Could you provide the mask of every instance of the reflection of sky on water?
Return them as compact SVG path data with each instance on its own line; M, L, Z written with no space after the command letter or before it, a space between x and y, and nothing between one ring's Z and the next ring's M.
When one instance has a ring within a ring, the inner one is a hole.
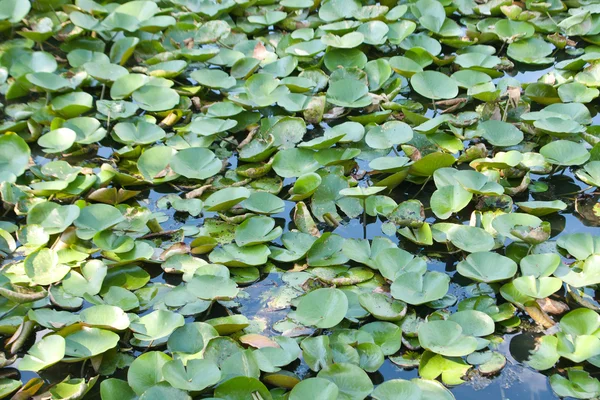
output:
M514 69L516 70L511 71L511 74L506 74L506 77L511 76L517 80L522 83L531 83L536 82L545 74L553 70L553 67L544 68L535 70L520 70ZM516 74L513 74L514 71L516 71Z
M464 384L450 389L458 400L476 400L480 399L493 400L537 400L556 399L545 375L528 368L512 357L509 347L520 335L505 335L505 342L499 345L499 351L507 357L508 362L502 373L496 376L476 378ZM245 296L240 301L241 305L240 312L250 318L262 319L269 325L286 316L287 310L269 311L264 303L265 297L273 289L284 285L279 274L270 273L258 282L244 288ZM168 216L168 221L162 224L166 230L177 229L184 225L201 225L204 219L212 217L216 213L207 213L199 218L186 218L170 210L156 210L156 201L167 193L171 193L174 189L167 186L161 186L142 193L147 206ZM552 224L552 240L565 233L584 232L598 234L598 230L592 226L586 226L571 205L566 211L543 218ZM552 191L546 194L540 193L527 196L515 196L515 201L538 200L553 200L560 197L560 193L576 191L586 186L573 178L572 171L567 170L562 177L558 176L551 180ZM375 385L391 379L410 379L418 377L418 369L402 370L387 359L384 364L376 374L370 374ZM452 276L452 292L458 297L465 292L462 286L469 283L455 274L456 259L450 257L446 259L431 260L429 267L434 270L445 272ZM519 65L504 77L512 77L523 83L537 82L543 75L551 71L553 67L531 69L527 66ZM344 221L335 229L325 226L319 228L331 231L344 237L362 239L364 234L362 224L359 218ZM78 377L78 364L63 364L45 370L41 375L49 382L55 382L62 379L67 372ZM274 216L278 225L286 226L284 231L294 228L292 221L294 202L285 201L286 206L283 212ZM418 189L416 185L404 184L392 194L398 202L412 198ZM382 236L380 219L369 218L366 230L366 238L371 239L377 236ZM415 254L424 251L398 235L389 239ZM427 209L429 199L434 189L432 182L418 196ZM164 283L166 278L168 283L177 285L172 276L167 277L153 269L153 282ZM40 166L51 160L37 149L32 149L35 162ZM468 209L450 220L456 223L467 223L472 209ZM97 157L108 158L112 156L113 151L112 147L102 146L96 152ZM237 167L237 158L233 155L229 160L229 170ZM293 180L285 179L282 195L288 191ZM22 378L25 382L37 374L24 371ZM600 115L592 111L594 125L600 124ZM100 398L97 394L98 385L88 398ZM430 211L427 211L428 222L436 222ZM367 162L359 160L360 168L366 168ZM434 111L428 110L426 115L431 117ZM541 178L532 175L532 180ZM126 378L117 374L113 377ZM324 123L320 128L327 128ZM279 239L274 243L281 244Z
M544 400L557 398L553 393L548 382L547 376L529 368L512 357L509 351L510 344L518 334L505 336L505 342L499 346L499 351L507 357L508 363L500 375L488 377L475 377L462 385L450 388L458 400L473 400L485 398L491 400L501 399L520 400ZM288 310L267 311L264 303L260 301L262 296L283 285L279 275L272 273L260 281L244 289L247 294L246 298L241 300L242 307L240 311L245 315L252 316L272 324L286 315ZM538 200L545 200L586 187L582 183L574 179L571 171L566 171L563 175L559 175L548 181L550 185L550 193L541 193L528 196L516 196L515 201ZM562 213L542 218L552 224L552 240L565 233L589 231L596 234L595 228L585 226L570 207ZM461 298L465 290L462 285L470 284L455 273L456 259L438 260L432 259L428 266L433 270L449 273L452 277L452 285L451 292ZM403 370L395 365L388 359L376 374L370 374L373 381L377 384L389 379L411 379L418 376L417 370ZM319 227L347 238L363 239L363 227L359 218L344 221L335 229L325 226ZM285 211L273 216L279 225L284 224L287 229L293 228L292 216L295 203L287 201ZM384 236L381 231L382 220L369 218L366 232L369 239L379 236ZM409 184L401 185L403 193L394 193L398 201L409 199L416 193L418 186ZM422 250L401 237L397 236L389 238L414 253L418 253ZM428 207L427 203L434 188L432 183L417 197ZM468 223L469 211L461 214L455 222ZM285 193L293 182L287 179L282 193ZM428 221L435 222L428 210ZM533 176L534 180L541 176ZM161 196L150 196L157 198Z
M519 335L505 335L505 341L498 348L508 359L507 365L499 375L488 377L474 377L465 384L451 388L458 400L495 399L526 400L541 400L557 398L551 390L546 376L528 368L513 358L508 350L510 343ZM270 273L258 282L244 288L245 295L240 299L241 306L238 311L247 316L271 325L286 316L288 310L270 310L265 303L271 294L278 293L277 289L285 285L279 273ZM167 214L168 220L162 224L164 229L177 229L184 225L201 225L204 219L213 217L216 213L208 213L196 219L170 210L157 210L156 201L166 194L175 191L171 186L163 185L143 192L141 203L154 211ZM528 196L516 195L514 201L539 200L554 200L562 195L576 191L587 186L573 178L572 170L566 170L563 175L558 175L550 179L533 175L532 180L540 179L550 184L550 190L546 193L536 193ZM572 206L563 212L542 218L552 223L552 240L563 234L575 232L589 232L597 235L597 228L585 225L575 212ZM447 273L452 277L451 292L460 299L466 294L464 286L470 283L455 273L456 258L451 257L447 259L431 259L429 265L430 269ZM403 370L387 360L377 373L371 375L372 380L377 384L389 379L411 379L418 376L417 370ZM363 238L363 227L359 218L344 220L336 229L323 225L318 227L327 231L331 231L346 238ZM286 201L284 212L274 215L277 225L283 226L285 231L295 228L292 219L295 202ZM392 195L398 202L413 198L420 186L406 183L394 191ZM371 239L377 236L384 236L381 230L382 220L369 217L366 232L367 238ZM389 238L400 246L415 254L426 254L431 248L423 249L398 236ZM152 274L152 282L175 284L180 283L171 275L163 275L161 269L147 269ZM55 381L67 371L62 364L60 368L52 367L42 373L43 377L49 381ZM419 195L418 199L428 208L428 201L435 188L431 182ZM544 74L546 70L522 72L518 78L530 81ZM467 223L472 209L468 209L449 220L456 223ZM101 147L98 151L98 157L110 158L111 148ZM293 183L293 179L286 179L281 194L287 193ZM427 221L431 223L437 222L430 211L426 210ZM26 381L37 374L25 372L21 377ZM230 157L230 168L236 168L237 158ZM365 169L369 163L360 161L360 166ZM94 389L89 398L98 398ZM48 160L40 154L39 160ZM69 369L73 376L79 375ZM268 328L267 332L277 333ZM281 240L274 242L281 245Z

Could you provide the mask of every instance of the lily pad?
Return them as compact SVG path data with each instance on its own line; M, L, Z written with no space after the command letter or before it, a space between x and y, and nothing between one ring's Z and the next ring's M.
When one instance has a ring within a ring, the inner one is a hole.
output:
M464 260L458 263L457 268L457 272L462 275L476 281L489 283L493 282L497 282L509 279L513 277L517 271L517 264L507 257L491 252L477 252L471 254Z
M335 384L339 390L338 398L353 400L363 399L370 394L373 389L373 384L367 374L360 368L352 364L344 363L337 363L325 368L318 373L317 377L325 379Z
M48 367L62 360L65 354L65 339L58 335L48 335L30 348L28 354L24 356L19 365L19 369L26 371L32 371L36 372Z
M23 139L16 135L9 135L5 134L0 137L0 160L0 173L8 181L11 176L13 180L24 173L29 166L29 162L30 150L27 144Z
M424 71L414 74L411 78L411 84L416 92L425 97L434 100L454 98L458 93L458 87L455 81L440 72L434 71Z
M540 149L540 154L544 156L547 161L554 165L565 166L580 165L585 163L590 158L590 154L585 147L585 146L579 143L563 140L556 140L544 146Z
M344 319L348 308L348 301L346 295L338 289L316 289L300 299L296 313L296 317L300 323L311 326L315 326L319 328L329 328L335 326ZM316 306L318 304L321 306Z
M460 324L453 321L445 320L440 320L436 321L430 321L421 325L418 331L419 342L421 346L433 352L441 355L455 357L468 355L477 349L477 341L474 337L463 334L463 330Z
M449 279L447 275L433 271L422 273L417 272L406 272L397 276L391 287L392 296L397 299L413 305L418 305L441 299L445 296L449 288Z

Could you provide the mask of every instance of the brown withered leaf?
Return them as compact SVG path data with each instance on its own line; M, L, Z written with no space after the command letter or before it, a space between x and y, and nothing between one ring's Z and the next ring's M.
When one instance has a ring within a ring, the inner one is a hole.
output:
M566 303L548 298L538 299L536 301L543 311L549 314L556 315L562 314L566 312L570 309Z

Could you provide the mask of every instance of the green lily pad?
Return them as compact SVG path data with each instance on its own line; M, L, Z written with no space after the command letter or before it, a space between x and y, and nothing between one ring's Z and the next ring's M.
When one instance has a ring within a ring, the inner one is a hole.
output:
M45 337L30 348L27 355L25 355L19 365L19 369L26 371L32 371L36 372L46 368L62 360L65 355L65 339L58 335L50 335Z
M267 242L273 241L281 235L282 231L281 227L275 227L275 221L271 218L264 216L258 216L247 219L236 228L235 239L237 246L250 246Z
M383 125L374 127L367 132L365 139L366 143L372 148L377 149L388 149L392 146L408 142L412 139L413 135L412 129L405 123L398 121L391 121L383 124Z
M517 145L523 140L524 136L522 132L513 125L505 122L493 120L489 120L479 124L479 128L483 131L483 138L487 140L491 145L503 147Z
M125 219L119 210L113 206L102 204L94 204L85 207L80 212L79 216L75 219L74 224L77 229L77 235L83 239L91 239L96 233L112 227Z
M498 233L511 239L519 241L527 238L523 235L527 235L530 232L538 233L538 229L543 225L543 221L536 216L523 213L511 213L507 214L503 214L496 217L492 222L492 226Z
M63 152L67 150L73 146L77 137L75 131L68 128L58 128L60 129L53 130L47 133L38 139L38 145L42 146L45 152L50 153L59 153Z
M305 325L311 326L315 326L319 328L329 328L334 326L343 320L346 314L348 306L348 301L344 293L337 289L317 289L301 298L296 311L296 317L299 322Z
M5 135L0 136L0 173L7 181L9 176L13 176L13 179L23 174L29 167L29 162L30 150L27 144L23 139L16 135L3 134Z
M276 154L273 160L273 168L277 175L286 178L303 176L302 175L316 171L319 166L318 162L315 160L313 151L308 149L293 148L280 151Z
M173 359L162 352L150 351L136 358L132 363L127 373L127 382L136 394L140 395L153 386L163 380L162 367Z
M96 305L82 311L80 314L81 321L87 325L100 328L121 331L126 329L129 327L130 323L129 319L122 309L118 307L107 305Z
M272 400L272 397L265 385L257 379L252 377L239 376L230 379L220 384L215 390L215 397L225 400L234 400L244 398L251 397L253 393L257 393L265 400Z
M457 268L457 272L462 275L476 281L489 283L493 282L497 282L509 279L513 277L517 271L517 264L507 257L491 252L478 252L470 254L465 260L458 263Z
M448 99L456 97L458 93L458 87L455 81L442 73L435 71L424 71L414 74L411 78L411 85L416 92L426 98L434 100L444 99Z
M336 363L321 370L317 376L319 378L325 379L335 384L339 390L338 398L353 400L363 399L371 393L373 389L373 384L368 376L362 369L355 365L346 363Z
M450 242L459 249L472 253L490 251L495 245L493 236L481 228L463 225L459 225L448 231L447 236Z
M436 321L430 321L421 325L418 331L419 342L421 346L434 353L446 356L454 357L459 356L464 356L469 354L476 350L477 346L477 341L474 337L463 334L463 329L460 324L449 320L440 320Z
M184 324L184 318L180 314L164 310L157 310L140 318L131 324L131 329L135 338L146 341L156 340L170 335L175 329Z
M52 101L51 105L54 111L63 116L69 118L73 118L90 111L93 107L93 97L87 93L78 91L55 97Z
M39 285L48 285L62 280L69 272L71 268L67 265L61 264L57 252L51 249L41 248L28 255L25 260L25 272L32 282Z
M162 373L165 380L174 387L182 390L193 391L200 391L217 383L220 379L221 373L217 366L212 361L200 359L188 360L186 367L180 360L175 360L169 361L162 366Z
M64 336L65 342L65 356L71 357L64 360L75 361L91 358L107 351L115 347L120 338L118 334L107 330L82 326L77 330Z
M469 204L473 196L473 194L458 185L448 185L450 186L445 186L435 191L431 198L431 206L432 210L437 217L441 219L448 219L452 214L460 211Z
M406 313L407 307L405 303L392 299L385 295L380 293L364 293L359 296L359 299L361 306L371 313L377 319L385 321L398 321L402 319Z
M113 130L113 134L119 142L129 145L140 144L144 145L153 143L164 138L165 134L164 130L158 126L145 121L140 121L136 124L126 122L116 124Z
M324 400L334 400L338 398L339 390L335 383L323 378L308 378L295 385L289 396L290 400L301 400L307 398L313 398L318 397Z
M284 211L285 207L285 202L278 197L270 193L264 192L255 192L250 195L250 197L242 202L241 206L253 212L260 214L276 214Z
M52 202L41 202L32 207L27 215L27 223L30 224L40 225L46 233L51 234L61 233L76 220L80 213L79 207L72 205L68 205L62 206Z
M210 195L204 202L205 206L208 211L223 211L249 198L251 194L249 190L243 187L234 187L222 189Z
M422 391L417 384L413 383L413 382L400 379L391 379L377 386L370 396L377 400L390 400L395 399L402 400L406 400L414 398L422 398Z
M413 305L418 305L441 299L445 296L449 288L449 279L447 275L435 271L429 272L424 273L414 272L406 272L397 276L391 287L392 296L397 299Z
M539 38L531 37L526 39L513 42L507 47L507 55L514 60L528 64L548 64L554 61L554 57L547 57L553 52L553 46L549 43Z
M98 294L101 290L104 279L107 275L107 267L101 260L90 260L80 267L80 272L72 270L68 273L62 283L64 291L69 294L75 296L84 296L85 294L94 295Z
M368 93L368 87L362 82L352 79L344 79L331 83L327 91L327 101L337 106L353 108L359 108L367 106L371 104L372 100Z
M544 156L547 161L553 164L561 166L565 166L580 165L585 163L590 158L590 154L585 147L585 146L579 143L563 140L556 140L544 146L540 149L540 154Z
M240 247L235 244L229 244L214 249L208 258L214 263L219 263L227 266L236 267L242 267L255 266L265 264L270 253L270 251L268 247L262 244L252 246Z
M187 178L202 179L206 179L214 175L219 172L222 166L221 162L210 150L202 148L187 148L189 149L184 149L174 154L170 161L170 166L174 172Z
M539 217L561 211L567 208L567 204L560 200L555 200L553 201L539 201L517 202L516 204L519 208L528 213Z
M170 88L158 86L146 85L133 92L132 98L141 109L152 112L169 110L175 107L179 102L180 98L178 93L174 90Z

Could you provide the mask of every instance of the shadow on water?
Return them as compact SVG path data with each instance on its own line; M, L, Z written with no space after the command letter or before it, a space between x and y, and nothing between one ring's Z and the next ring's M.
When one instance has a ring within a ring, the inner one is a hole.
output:
M542 400L559 398L551 391L547 375L528 368L524 363L534 346L535 334L525 331L516 331L505 335L497 350L507 358L507 365L498 375L486 376L471 374L464 384L450 388L458 400L521 400ZM272 269L256 282L244 287L236 310L266 329L267 334L276 334L272 327L274 323L284 318L289 310L285 305L285 285L276 269ZM434 253L437 257L430 259L429 268L449 274L452 278L451 292L460 300L465 297L469 282L455 273L455 266L459 259L453 255L440 258L434 247L423 249L398 236L388 237L399 245L414 253ZM180 229L183 225L200 226L206 218L214 217L213 212L197 218L180 215L171 209L157 209L156 201L166 194L177 193L171 186L159 186L139 194L143 204L153 211L165 214L164 229ZM572 206L563 212L543 218L551 223L553 240L566 233L579 232L595 232L595 225L578 214ZM564 174L541 179L550 185L546 193L534 193L522 200L546 200L564 197L585 187L573 178L572 171L566 170ZM90 366L77 363L50 367L39 375L48 383L58 382L67 377L94 376ZM402 369L387 359L378 372L369 375L375 384L392 379L410 379L418 377L417 369ZM363 226L360 218L343 221L338 227L326 229L347 238L363 238ZM151 274L153 283L177 285L182 282L179 277L162 273L159 266L147 266L146 270ZM273 216L286 231L295 228L292 217L295 203L286 201L284 211ZM382 220L369 217L366 232L368 239L384 235L381 230ZM403 192L397 194L402 200L413 198L420 188L415 185L407 184ZM304 363L297 362L288 367L300 376L308 377L311 373ZM432 182L417 197L426 207L434 187ZM208 317L214 317L226 315L223 307L215 306ZM470 211L459 214L455 222L468 224ZM85 399L100 399L98 384ZM20 378L26 381L38 375L23 371ZM112 377L126 379L126 370L118 370ZM434 222L432 215L427 211L428 221ZM276 265L280 268L287 269L294 266Z
M507 358L507 365L499 374L488 376L473 374L469 376L466 383L450 388L458 400L542 400L559 398L551 391L547 375L528 368L524 363L535 344L535 334L524 330L518 330L504 335L504 341L498 345L498 350ZM267 333L276 333L272 328L274 323L284 318L288 312L286 286L281 273L274 267L261 276L260 280L242 288L239 305L236 310L266 329ZM138 202L154 211L165 215L161 226L166 230L180 229L183 225L195 227L201 226L206 219L214 217L215 213L207 213L196 218L178 213L171 209L157 209L156 201L166 194L179 194L172 186L165 185L141 192ZM464 297L470 282L454 273L458 258L453 255L441 257L436 246L424 249L396 236L388 238L414 254L430 255L429 269L446 273L452 277L452 292L459 300ZM572 205L563 212L542 218L551 223L553 241L565 233L582 232L597 233L596 227L600 225L600 219L594 221L594 214L587 213L582 205L578 213ZM550 185L548 192L534 193L517 200L554 200L560 198L571 198L586 185L573 178L573 172L567 169L563 175L538 179ZM93 375L90 365L75 363L57 365L44 370L40 376L49 383L59 382L67 376L76 377ZM417 369L402 369L387 359L378 372L369 375L375 384L394 379L410 379L419 377ZM344 237L362 239L365 233L360 217L344 221L336 228L324 227L326 231L331 231ZM553 68L526 69L519 65L512 77L522 82L535 82ZM145 266L155 284L177 285L181 283L180 277L163 274L159 266ZM295 203L286 200L284 211L273 216L278 224L287 231L295 228L292 216ZM419 191L418 185L404 184L391 195L399 201L413 198ZM366 239L382 236L382 220L368 217L366 229ZM100 146L93 154L87 154L81 161L95 157L107 159L113 155L113 148ZM435 188L430 182L416 197L428 208L431 195ZM466 209L453 218L452 222L468 224L472 209ZM305 364L298 362L289 367L301 376L307 376L309 371ZM41 152L35 151L32 155L39 166L49 161ZM225 315L224 307L215 306L207 317L215 317ZM99 400L99 384L85 398ZM25 382L38 375L30 372L22 372L19 377ZM111 377L126 379L126 370L119 369ZM435 219L431 211L426 210L427 221L433 223ZM238 159L231 156L229 168L235 168ZM286 179L283 194L294 180ZM594 116L594 124L600 124L600 113ZM278 268L289 269L294 265L277 265ZM598 203L599 196L592 198L591 205ZM10 373L18 375L18 370L9 369ZM281 244L280 238L273 243Z
M516 331L505 335L497 350L507 358L507 365L499 374L488 376L477 374L471 374L462 385L450 388L458 400L476 400L480 399L493 400L535 400L558 399L549 386L547 375L527 367L524 362L535 345L535 333L517 329ZM285 317L290 308L278 306L279 295L285 297L283 290L285 283L281 279L281 272L272 271L264 274L259 281L243 288L238 311L266 328L266 333L277 333L272 328L272 324ZM566 233L585 232L595 233L595 226L588 226L589 222L576 213L572 206L562 212L542 218L552 223L552 241ZM549 184L549 190L544 193L534 193L520 200L545 200L568 197L585 187L573 178L572 171L568 170L562 175L540 179ZM453 255L441 259L436 252L437 257L430 259L429 268L449 274L452 278L452 292L459 300L465 297L466 287L471 283L455 273L455 266L459 259ZM369 374L375 385L391 379L410 379L418 377L417 369L402 369L387 359L377 373ZM168 192L169 188L162 188L148 192L149 208L166 213L169 218L166 229L178 229L182 224L197 225L203 221L199 218L177 219L173 210L156 210L156 200ZM363 226L360 218L343 221L338 227L326 229L347 238L363 238ZM273 216L285 230L294 229L293 216L294 202L285 201L285 211ZM366 231L368 239L384 235L381 230L382 220L368 217ZM399 245L414 253L418 253L424 250L397 236L389 238ZM304 363L297 363L288 367L300 376L306 377L312 374ZM397 195L405 199L411 199L419 188L415 185L408 184L404 192ZM434 187L431 183L417 196L426 206ZM470 212L460 213L456 222L467 224ZM210 316L220 316L223 312L216 306ZM153 282L165 282L162 274L153 278ZM434 222L432 215L427 212L428 221ZM280 268L287 269L293 266L276 265ZM527 320L527 316L521 315L522 319ZM177 282L166 281L172 285Z
M524 363L535 344L535 334L524 329L506 334L497 349L507 358L507 365L499 374L488 376L473 374L466 378L466 383L450 388L458 400L509 400L542 400L559 398L552 392L547 378L553 371L544 374L528 368ZM241 313L258 324L269 334L279 334L272 329L274 323L284 318L289 310L287 305L292 295L285 291L286 285L278 268L289 269L294 265L278 265L262 275L259 281L243 287L238 306L235 311ZM453 255L442 256L439 246L419 247L397 235L389 239L414 254L421 254L430 257L429 268L446 273L452 278L451 293L460 300L466 297L471 282L456 274L455 267L460 258ZM138 197L140 204L164 215L162 225L165 230L176 230L184 226L199 227L206 219L214 217L214 212L194 217L176 212L172 209L158 209L157 200L169 193L180 194L171 186L163 185L142 191ZM552 224L552 241L566 233L581 232L596 233L596 227L600 225L600 219L594 221L595 214L586 213L582 204L578 213L572 205L559 214L554 214L543 218ZM573 177L573 171L567 169L562 174L551 177L533 177L548 184L548 191L527 196L515 196L515 201L564 199L571 198L586 186ZM398 202L417 197L425 206L427 221L432 223L436 221L427 204L435 188L432 182L419 192L420 186L404 183L391 194ZM93 376L91 366L74 363L50 367L39 375L49 383L56 383L67 377ZM392 379L410 379L418 377L417 369L402 369L387 359L378 372L369 375L375 384ZM345 219L335 228L323 226L324 230L333 232L347 238L363 238L364 233L361 218ZM158 265L147 265L145 269L150 273L152 283L178 285L182 282L179 276L164 274ZM285 201L285 210L273 216L277 224L287 231L295 228L293 220L294 202ZM368 217L365 236L369 239L383 235L381 219ZM532 81L544 74L547 70L519 72L517 78ZM308 377L311 373L304 363L298 362L288 367L300 376ZM451 222L468 224L472 208L459 213ZM225 309L220 306L214 306L207 317L216 317L226 315ZM99 148L93 156L105 158L111 155L110 148ZM99 384L85 398L100 399ZM36 377L36 373L24 372L19 375L24 382ZM118 370L111 377L126 379L126 370ZM42 154L33 154L41 165L46 161ZM287 179L282 193L286 193L293 181ZM597 203L599 195L590 196L592 205ZM20 371L10 369L10 373L17 375ZM233 156L230 162L234 166L237 162ZM281 244L280 238L273 243ZM526 316L521 315L522 319L527 320Z

